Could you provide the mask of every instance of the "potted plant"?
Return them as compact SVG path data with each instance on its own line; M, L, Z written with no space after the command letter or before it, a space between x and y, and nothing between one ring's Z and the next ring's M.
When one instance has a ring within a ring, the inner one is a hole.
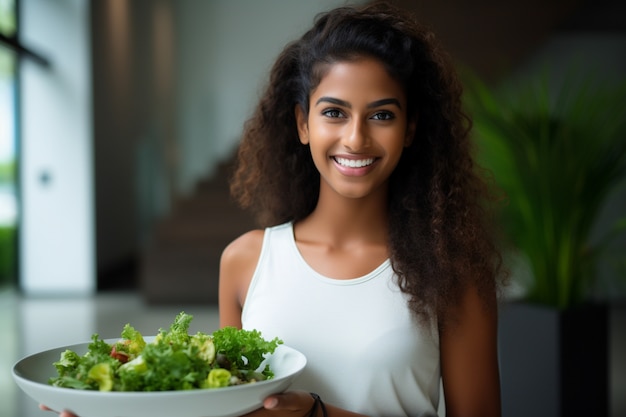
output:
M608 343L606 306L593 300L591 296L600 262L611 240L626 230L626 217L616 220L600 239L591 239L602 210L619 185L626 184L626 80L611 84L599 82L597 77L571 77L558 84L543 74L498 89L492 88L474 78L469 79L464 103L474 122L473 135L476 142L478 163L492 173L496 183L507 198L501 212L505 235L511 245L506 257L513 263L513 281L524 286L521 302L507 304L500 320L500 343L503 386L503 404L505 415L608 415ZM541 396L557 400L549 411L541 403ZM520 360L525 354L532 363ZM553 376L543 375L548 369ZM539 406L544 412L536 414Z

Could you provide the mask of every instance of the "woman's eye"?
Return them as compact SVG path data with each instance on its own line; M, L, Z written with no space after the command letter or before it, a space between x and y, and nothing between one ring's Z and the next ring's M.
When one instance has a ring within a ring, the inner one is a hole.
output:
M391 120L395 118L394 114L390 112L386 111L376 112L372 117L372 119L377 120Z
M336 109L327 109L322 112L322 114L325 116L331 118L339 118L343 116L342 112L340 110Z

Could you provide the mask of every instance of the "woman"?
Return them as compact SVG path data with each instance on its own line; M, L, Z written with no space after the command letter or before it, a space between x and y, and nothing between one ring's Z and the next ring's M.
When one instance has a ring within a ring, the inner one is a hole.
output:
M318 17L313 28L282 52L271 72L270 81L252 119L246 125L232 184L233 194L243 206L255 210L265 230L254 230L237 239L223 252L220 282L220 325L259 329L269 337L278 336L308 356L307 370L296 386L304 390L269 397L259 415L306 415L311 409L321 413L320 396L329 415L435 415L439 399L439 376L442 376L447 415L497 416L500 412L496 335L496 292L500 261L482 203L490 196L472 160L468 131L470 123L461 110L461 88L444 52L438 47L432 34L399 10L381 3L361 8L339 8Z
M290 391L268 397L252 416L435 416L443 396L447 416L500 416L499 373L497 359L497 288L501 275L501 260L493 238L485 204L490 198L489 190L475 166L468 137L470 122L461 109L461 88L448 58L429 31L414 21L412 17L382 2L362 7L342 7L320 15L307 33L284 49L272 69L269 82L252 118L246 123L231 191L242 206L255 210L263 229L250 231L232 242L223 252L220 270L220 325L259 329L265 337L278 337L307 356L307 367Z

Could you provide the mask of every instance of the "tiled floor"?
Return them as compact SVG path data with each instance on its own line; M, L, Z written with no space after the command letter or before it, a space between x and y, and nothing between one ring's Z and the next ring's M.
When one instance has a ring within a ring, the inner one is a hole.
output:
M37 404L21 392L13 382L10 370L15 361L26 355L50 348L87 341L94 332L105 338L118 337L125 323L129 323L146 335L155 334L159 328L169 326L177 313L183 310L195 316L189 332L203 331L208 333L219 328L217 306L182 305L156 306L146 305L135 292L105 292L93 297L81 298L22 298L13 291L0 289L0 417L53 417L52 413L39 410ZM611 318L611 417L626 417L626 329L626 308L621 307L613 310Z

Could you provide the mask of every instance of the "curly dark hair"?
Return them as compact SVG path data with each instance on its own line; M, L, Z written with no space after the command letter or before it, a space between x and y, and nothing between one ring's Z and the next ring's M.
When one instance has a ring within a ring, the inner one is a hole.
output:
M403 86L406 92L408 117L417 121L414 141L405 149L389 183L389 236L390 258L401 289L410 296L410 308L421 318L447 319L466 287L472 283L489 302L496 289L502 262L493 234L487 202L492 201L490 188L474 162L469 134L472 122L463 112L461 102L462 88L447 53L441 48L431 31L417 22L411 15L387 3L380 2L360 7L341 7L317 16L313 27L298 40L287 45L273 66L268 84L252 117L245 125L231 186L232 195L243 207L254 211L261 227L302 220L315 209L319 192L320 176L313 162L309 148L299 141L294 110L297 104L308 114L309 95L319 83L332 63L371 57L383 63L389 74Z

